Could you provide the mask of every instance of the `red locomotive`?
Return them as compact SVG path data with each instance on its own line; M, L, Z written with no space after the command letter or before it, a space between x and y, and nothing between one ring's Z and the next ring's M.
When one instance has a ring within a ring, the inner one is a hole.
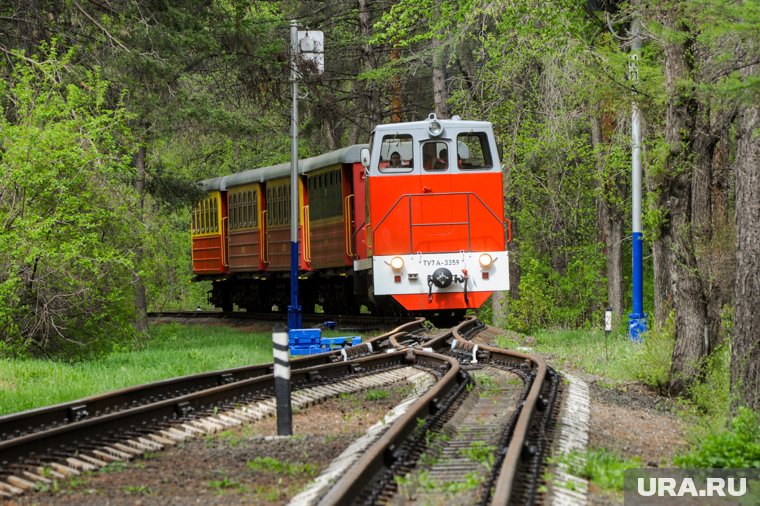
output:
M426 121L380 125L373 132L369 146L356 145L299 161L299 288L302 311L313 312L317 303L328 313L359 313L362 304L378 315L406 312L460 315L468 308L478 308L495 291L509 289L507 241L511 232L508 220L504 219L502 175L491 123L478 121L438 120L433 113ZM289 302L290 250L290 163L286 163L202 181L206 195L192 210L192 247L194 280L212 280L209 302L229 312L235 306L251 311L285 310Z

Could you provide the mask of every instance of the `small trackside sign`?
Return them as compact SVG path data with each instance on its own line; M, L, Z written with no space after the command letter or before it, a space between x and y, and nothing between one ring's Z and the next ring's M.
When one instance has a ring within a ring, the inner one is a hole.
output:
M698 504L703 505L741 505L760 504L760 469L647 469L627 469L624 474L624 504L628 506Z

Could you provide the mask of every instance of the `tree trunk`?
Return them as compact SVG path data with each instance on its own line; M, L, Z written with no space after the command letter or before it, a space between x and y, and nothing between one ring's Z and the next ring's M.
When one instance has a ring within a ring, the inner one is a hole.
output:
M729 157L729 147L731 143L731 125L735 120L736 110L732 110L725 118L725 126L714 129L718 138L712 153L712 179L710 187L711 214L710 215L712 232L710 254L710 262L712 271L710 291L711 296L708 300L708 319L710 323L710 349L714 350L724 343L727 329L723 328L723 311L726 306L733 305L733 297L735 284L736 250L736 233L733 221L734 216L732 209L735 189L732 183L733 177Z
M673 30L684 36L681 40L665 43L665 72L667 96L665 139L669 146L669 152L666 161L666 177L670 181L659 189L665 202L669 222L665 226L664 235L670 239L671 257L669 269L676 320L675 339L668 389L673 394L679 395L685 393L688 387L698 380L701 372L701 361L707 351L707 311L702 282L696 258L694 232L692 221L695 203L693 199L693 178L700 165L693 162L693 144L698 105L691 85L684 84L693 74L693 56L691 35L684 26L675 26L678 15L677 10L673 9L667 22Z
M756 132L760 125L760 108L755 101L742 106L738 122L738 142L735 166L736 170L736 272L735 289L734 338L731 361L731 392L755 411L760 410L760 135Z
M707 310L702 291L702 282L694 253L694 243L690 220L691 203L689 178L687 174L680 174L676 179L671 196L670 214L671 218L671 234L673 238L672 260L670 273L676 321L676 336L668 389L670 393L678 395L685 393L686 389L700 378L701 360L706 355L708 343Z
M506 328L507 322L507 312L505 311L504 304L507 300L506 293L508 292L498 291L493 293L491 300L493 325L498 328Z
M375 50L379 51L381 48L377 49L368 42L371 35L371 18L372 0L358 0L358 11L360 32L363 42L361 49L362 66L364 70L374 70L377 66L377 60ZM368 123L366 132L371 131L376 125L381 124L383 119L380 98L380 91L376 82L370 82L364 85L364 92Z
M433 54L432 71L432 79L433 95L436 115L440 118L450 118L450 112L448 104L449 95L446 80L446 44L442 38L443 34L434 34L431 45ZM436 13L440 13L440 0L436 0L434 9Z
M653 240L652 245L654 280L655 329L662 330L672 309L673 309L672 290L669 267L671 259L670 244L670 238L661 231L661 235Z
M140 238L138 238L138 243L135 256L135 268L133 271L133 280L135 299L136 316L135 327L140 332L147 332L147 299L145 285L139 273L142 263L144 253ZM135 182L135 188L139 197L138 224L142 226L144 218L144 205L146 189L146 149L143 144L137 151L135 161L137 176Z
M606 197L610 191L616 191L605 184L603 149L604 141L600 120L592 114L591 119L591 135L592 145L596 154L596 167L598 178L598 182L602 190L597 198L598 220L598 225L601 235L601 239L605 246L608 302L616 319L621 319L625 310L623 292L622 242L623 228L621 221Z

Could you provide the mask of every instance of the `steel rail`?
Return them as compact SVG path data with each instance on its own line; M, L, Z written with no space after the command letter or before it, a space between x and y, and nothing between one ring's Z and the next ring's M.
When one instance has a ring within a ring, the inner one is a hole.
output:
M528 364L535 375L515 425L513 435L499 472L495 488L492 495L491 505L504 505L508 504L515 485L514 481L529 433L530 427L533 422L547 375L547 364L543 358L536 356L486 345L481 345L478 350L483 354L489 354L492 360L513 365ZM454 336L462 346L468 346L474 349L474 345L463 337L460 330L456 328Z
M273 363L267 363L162 380L55 405L37 408L7 415L0 416L0 441L9 439L107 414L114 411L175 397L185 394L260 377L273 373ZM364 356L390 348L389 336L403 332L416 332L424 328L424 318L418 318L386 333L371 338L353 350L353 357ZM331 352L294 359L291 363L292 371L341 361L345 361L339 349Z
M273 395L274 379L272 373L265 376L248 379L128 409L118 412L74 422L0 442L0 467L4 474L21 465L31 457L35 460L46 459L55 460L56 455L70 454L80 445L91 447L105 441L128 439L130 435L146 433L167 424L181 421L189 414L211 412L216 407ZM390 353L381 353L347 362L339 362L297 369L292 372L291 380L295 388L312 386L359 374L389 369L409 364L418 364L433 370L449 369L452 359L433 354L421 358L413 351L398 351Z
M547 373L547 365L543 359L517 352L511 352L513 357L520 357L535 364L535 375L534 380L516 424L512 444L510 444L502 466L493 495L492 504L501 505L507 505L513 489L514 481L521 455L524 449L524 444L527 439L530 427L534 417ZM497 352L498 348L484 347L485 351Z

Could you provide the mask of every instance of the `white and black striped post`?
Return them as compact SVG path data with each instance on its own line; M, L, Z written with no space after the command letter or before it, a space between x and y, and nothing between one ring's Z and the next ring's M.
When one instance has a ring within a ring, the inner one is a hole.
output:
M292 435L292 417L291 394L289 348L289 334L286 326L282 324L277 324L273 330L273 352L277 423L278 435Z

